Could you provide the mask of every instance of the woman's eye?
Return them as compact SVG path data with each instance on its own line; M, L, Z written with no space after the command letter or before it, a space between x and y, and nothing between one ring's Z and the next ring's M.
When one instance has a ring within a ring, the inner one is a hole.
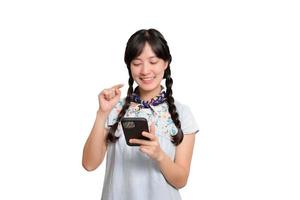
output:
M142 64L140 63L133 63L134 66L138 66Z
M153 64L157 64L159 62L157 61L152 61L149 63Z

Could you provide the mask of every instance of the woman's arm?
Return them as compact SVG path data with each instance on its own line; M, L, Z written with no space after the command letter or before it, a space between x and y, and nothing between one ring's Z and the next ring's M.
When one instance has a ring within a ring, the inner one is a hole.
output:
M109 114L120 99L121 93L120 88L123 87L123 84L119 84L104 90L98 95L99 104L99 108L95 122L90 134L85 144L83 152L82 165L87 171L91 171L97 168L102 162L105 156L107 148L107 144L106 139L108 130L106 130L105 125L106 120Z
M190 167L195 139L195 134L193 133L189 134L185 134L183 140L176 148L175 162L160 148L158 138L155 134L155 128L153 123L150 128L150 132L143 132L142 134L150 139L150 141L139 139L131 139L130 141L131 143L140 144L140 150L145 153L154 160L156 160L159 166L162 173L168 182L176 188L178 189L183 187L186 185L189 174Z
M105 123L107 116L107 114L103 113L100 111L98 111L97 114L93 127L89 136L85 144L83 152L82 164L84 168L88 171L91 171L96 169L102 162L105 156L107 148L106 138L107 134L107 131L105 127Z
M172 161L170 157L162 151L160 158L157 162L159 166L162 173L168 182L176 188L178 189L184 187L186 184L188 179L192 157L195 140L195 134L185 134L184 137L183 141L176 148L176 152L175 161Z

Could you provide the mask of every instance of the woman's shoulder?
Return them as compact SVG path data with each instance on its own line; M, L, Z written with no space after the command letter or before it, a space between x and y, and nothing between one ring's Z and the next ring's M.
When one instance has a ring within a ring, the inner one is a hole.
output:
M183 103L180 101L176 99L175 98L174 103L178 112L183 112L181 111L185 112L183 111L188 110L190 109L188 105L184 103Z
M188 105L184 104L177 100L174 101L176 107L177 113L178 111L180 122L181 120L181 125L182 131L185 133L183 134L196 133L199 131L198 125L194 117L193 113Z
M175 107L176 105L176 110L179 115L179 118L185 118L191 116L193 116L193 113L189 105L186 104L181 102L181 101L175 99L174 101Z

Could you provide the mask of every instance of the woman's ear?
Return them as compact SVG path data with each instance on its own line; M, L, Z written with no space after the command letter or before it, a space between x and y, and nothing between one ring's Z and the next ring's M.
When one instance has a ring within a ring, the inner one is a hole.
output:
M164 72L163 79L167 78L166 77L166 73L168 73L166 71L168 67L168 62L165 62L166 65L164 67Z
M165 71L168 66L168 62L166 60L165 64L164 69Z

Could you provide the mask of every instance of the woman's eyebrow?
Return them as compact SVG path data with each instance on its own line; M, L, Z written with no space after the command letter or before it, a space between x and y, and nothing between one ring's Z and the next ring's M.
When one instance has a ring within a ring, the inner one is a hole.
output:
M144 60L138 57L132 60L133 61L142 61ZM159 58L156 56L151 56L147 58L149 60L155 58Z
M142 59L138 58L136 58L131 61L142 61Z

